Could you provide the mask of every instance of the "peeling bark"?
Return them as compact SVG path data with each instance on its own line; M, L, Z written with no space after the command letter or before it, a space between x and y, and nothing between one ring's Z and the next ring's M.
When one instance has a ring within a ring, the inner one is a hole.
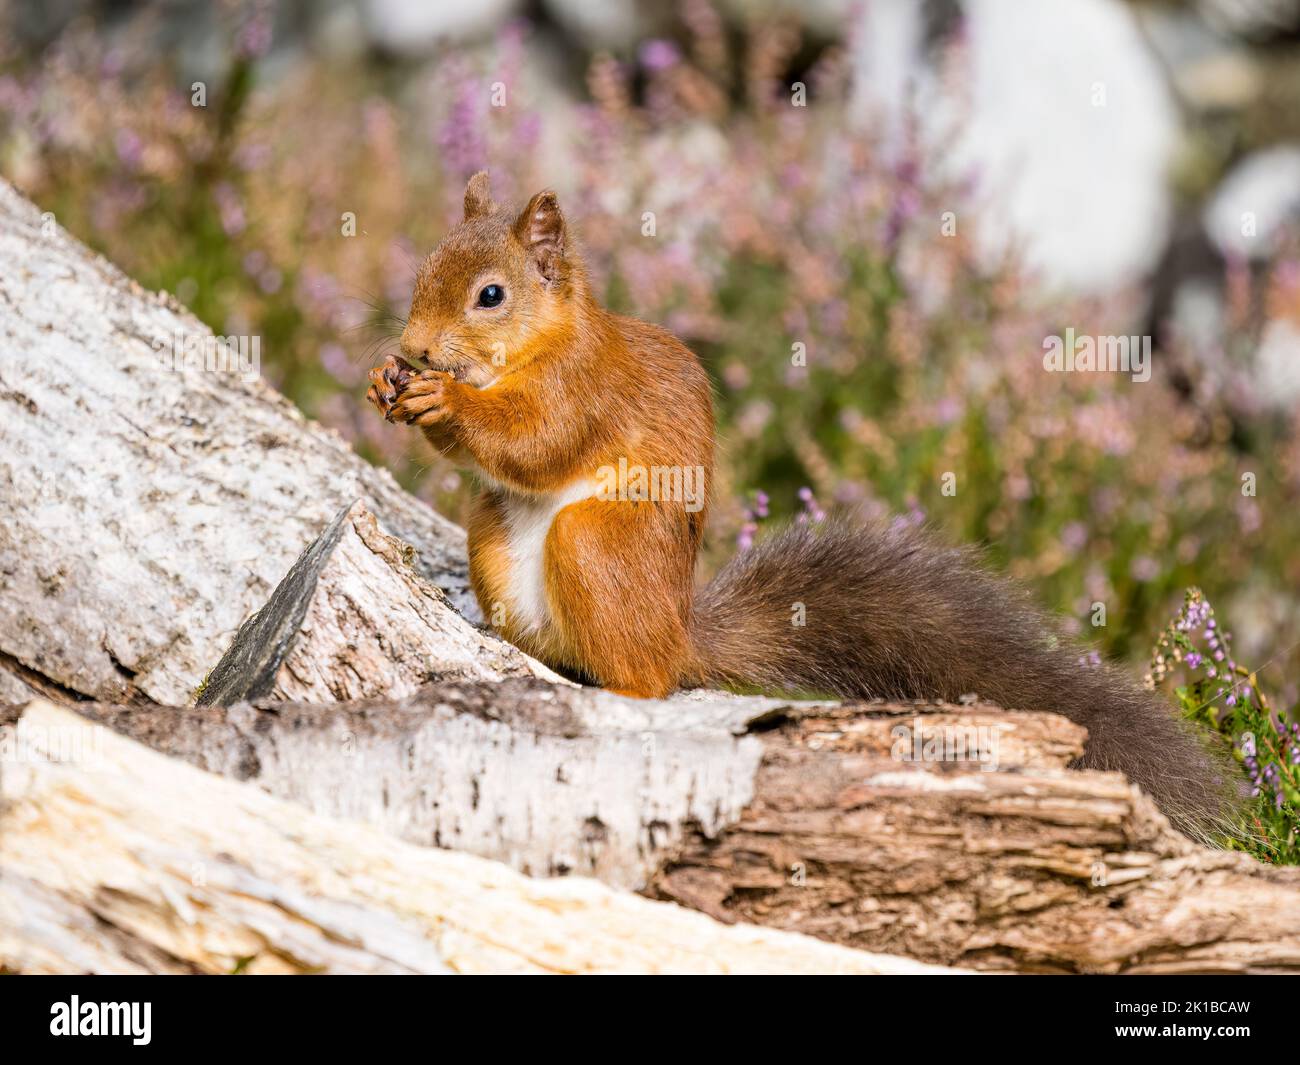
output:
M408 845L360 824L330 821L259 791L167 759L49 703L36 702L22 714L0 773L0 971L31 973L434 973L770 972L901 973L935 971L917 962L853 951L776 930L725 926L694 912L614 891L590 879L533 880L481 858Z
M1263 973L1300 971L1300 869L1265 866L1244 855L1200 847L1173 830L1153 802L1119 774L1065 769L1082 750L1084 730L1055 715L1008 713L988 706L930 710L876 705L865 708L794 708L764 737L765 751L750 802L740 820L712 838L699 834L652 880L650 895L682 902L716 917L796 929L837 942L985 970L1103 973ZM897 725L913 733L918 722L925 733L995 727L1002 735L996 771L966 762L902 764L895 756Z
M201 708L179 721L163 708L83 705L77 710L178 758L249 781L324 814L366 821L409 840L466 850L533 873L580 873L686 905L716 918L808 933L843 945L982 970L1072 972L1300 972L1300 870L1266 867L1247 857L1197 846L1173 830L1151 801L1119 775L1066 769L1082 748L1084 731L1059 716L940 704L790 705L771 700L700 696L660 702L632 700L588 689L513 679L495 684L443 684L401 701ZM993 736L992 756L909 761L909 736Z
M412 563L410 546L383 531L361 501L344 508L298 559L267 602L245 624L202 687L198 705L224 705L259 699L326 701L375 697L400 698L435 680L498 680L514 676L535 676L563 683L560 677L509 644L474 627L452 607L445 595L419 575Z
M400 701L203 706L185 710L80 704L76 711L165 753L298 802L323 815L362 820L411 842L493 857L533 875L580 873L620 887L641 887L691 831L714 832L742 814L762 752L759 740L732 731L779 703L763 700L637 702L596 690L532 680L495 683L447 683Z

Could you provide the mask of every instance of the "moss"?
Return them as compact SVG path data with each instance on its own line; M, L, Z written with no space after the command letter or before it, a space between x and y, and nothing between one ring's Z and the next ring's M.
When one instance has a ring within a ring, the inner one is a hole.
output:
M192 697L192 701L196 703L201 699L208 685L211 676L212 670L209 670L205 675L193 693Z

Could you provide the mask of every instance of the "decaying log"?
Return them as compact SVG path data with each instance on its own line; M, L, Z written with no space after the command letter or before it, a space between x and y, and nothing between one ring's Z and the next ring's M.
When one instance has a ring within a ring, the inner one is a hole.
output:
M292 567L265 605L247 621L203 685L197 704L225 705L261 698L315 701L404 696L437 679L498 680L514 676L536 676L562 683L561 678L509 644L473 626L451 606L445 595L416 572L410 546L383 531L361 500L342 510Z
M935 971L917 962L853 951L781 931L723 924L671 904L649 901L584 878L533 880L485 859L405 844L357 823L330 821L243 784L222 779L151 751L46 701L30 704L9 735L0 778L0 971L31 973L173 973L286 972L290 973L909 972Z
M150 294L43 218L38 210L0 180L0 502L0 666L12 660L41 677L42 690L98 699L184 705L250 613L262 606L302 550L350 501L360 498L388 531L416 548L412 564L462 612L476 614L467 586L463 532L399 488L390 475L367 464L336 434L310 422L254 373L198 366L172 356L174 341L209 339L212 333L169 296Z
M1300 972L1300 869L1265 866L1244 855L1200 847L1172 829L1150 799L1118 774L1064 769L1082 750L1085 731L1055 715L1011 714L989 707L952 707L918 714L917 708L876 705L866 713L855 707L794 707L762 735L766 750L743 818L713 839L701 833L653 880L649 894L681 901L719 917L794 928L838 942L982 969L1087 973ZM983 729L1001 732L996 769L973 762L899 763L916 736L968 738Z
M536 873L577 872L682 903L718 918L797 930L845 945L974 969L1071 972L1300 971L1300 873L1195 845L1173 830L1151 801L1118 775L1065 769L1082 749L1084 731L1055 714L1009 713L987 706L861 704L830 706L714 697L653 702L531 680L495 684L447 683L395 702L204 707L184 714L155 707L78 706L78 711L169 754L254 783L323 814L360 819L410 840L467 850ZM939 760L928 760L936 736L949 746Z

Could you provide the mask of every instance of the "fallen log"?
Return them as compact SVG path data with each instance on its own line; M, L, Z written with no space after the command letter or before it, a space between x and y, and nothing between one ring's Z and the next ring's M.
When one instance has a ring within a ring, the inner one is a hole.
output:
M80 705L76 710L166 753L255 784L326 815L364 820L409 841L464 850L534 873L578 873L681 903L717 918L805 932L839 944L981 970L1068 972L1279 972L1300 970L1300 870L1267 867L1243 855L1202 848L1174 831L1148 798L1117 774L1068 770L1082 748L1084 731L1057 715L1009 712L984 705L858 703L840 706L715 697L642 702L580 687L513 679L498 683L445 683L400 701L205 707L183 715L162 708Z
M418 575L410 546L383 531L360 500L343 508L290 569L267 603L244 624L198 692L197 705L227 704L261 698L319 701L403 696L436 679L498 680L515 676L532 676L562 682L553 672L509 644L474 627L451 606L444 593Z
M514 679L499 683L444 683L404 700L349 703L276 703L186 709L81 703L75 711L168 755L292 800L326 816L362 820L412 843L454 849L502 860L529 875L593 875L614 886L640 888L697 826L708 833L741 816L762 750L757 738L743 735L746 720L779 703L764 700L634 701L593 689ZM17 717L18 707L0 713L0 724Z
M19 672L0 666L0 703L11 703L24 702L39 693L23 679Z
M166 294L150 294L60 230L0 180L0 495L6 518L0 525L0 667L30 672L39 691L70 701L82 698L184 705L250 613L262 606L302 550L343 507L360 498L387 530L413 546L412 566L471 619L477 611L467 585L463 533L354 453L338 435L310 422L248 366L191 360L180 347L211 342L211 331Z
M935 972L911 960L872 955L769 929L725 925L674 905L646 900L585 879L534 880L481 858L407 845L357 823L328 821L293 804L163 757L46 701L35 701L10 729L0 777L0 973L558 973Z
M919 709L881 706L795 707L765 727L765 752L745 814L714 839L699 832L648 886L652 897L675 899L718 917L799 929L834 941L986 970L1094 973L1267 973L1300 971L1300 869L1266 866L1242 854L1206 848L1175 832L1150 799L1120 774L1065 769L1081 753L1085 731L1057 715L1011 714L989 707ZM972 730L1002 729L1002 754L994 760L901 763L900 748L911 752L915 737L969 737Z

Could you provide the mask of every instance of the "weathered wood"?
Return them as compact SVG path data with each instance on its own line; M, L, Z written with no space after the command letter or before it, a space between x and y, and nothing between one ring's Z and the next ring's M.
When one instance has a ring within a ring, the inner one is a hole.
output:
M535 676L563 683L562 679L511 645L474 627L452 607L444 594L421 577L413 565L410 546L386 533L360 500L343 509L295 563L266 604L246 622L202 687L197 704L227 704L264 698L315 701L404 696L435 680L498 680L514 676Z
M409 841L494 857L532 875L580 873L623 887L641 887L692 830L711 832L738 818L748 800L762 747L757 738L741 735L746 721L781 704L759 699L638 701L591 689L532 680L511 680L498 683L444 683L405 700L188 708L78 704L77 711L162 752L302 803L320 814L363 820Z
M27 683L19 672L0 666L0 703L8 703L25 702L39 693Z
M230 705L237 702L267 697L274 690L277 674L290 647L295 642L312 598L316 591L321 569L336 548L354 503L342 509L322 532L303 552L274 590L269 600L242 625L231 645L204 681L196 700L198 705Z
M806 932L845 945L977 969L1058 972L1300 971L1300 870L1265 867L1245 856L1201 848L1173 830L1151 801L1118 775L1066 769L1082 748L1083 730L1056 715L1006 712L983 705L784 705L774 700L704 697L639 702L588 689L515 679L497 684L445 684L397 702L262 705L192 710L180 721L160 707L79 706L78 710L175 756L246 780L326 814L362 819L412 841L464 849L536 873L580 872L682 903L718 918Z
M0 971L31 973L178 973L279 972L284 973L935 972L921 963L849 950L781 931L725 925L671 904L654 902L581 878L534 880L484 859L405 844L360 824L327 820L262 792L158 755L46 701L30 704L12 731L0 772Z
M1221 972L1300 972L1300 869L1267 867L1241 854L1205 849L1173 830L1151 800L1118 774L1074 771L1064 767L1082 751L1084 730L1055 715L1009 714L986 706L926 710L878 705L866 709L847 707L792 708L763 734L765 753L741 821L710 837L700 834L653 880L649 894L680 901L717 917L794 928L838 942L980 969L1104 973ZM897 745L909 746L914 735L970 737L972 729L1000 730L996 771L954 760L913 764L899 762Z
M463 532L399 488L389 474L366 463L336 434L309 421L254 373L188 366L171 355L172 340L209 338L212 333L169 296L150 294L41 217L40 212L0 180L0 507L0 664L11 658L69 697L186 703L251 612L262 606L303 549L352 499L362 499L385 528L415 548L412 566L472 618L476 610L467 586Z

